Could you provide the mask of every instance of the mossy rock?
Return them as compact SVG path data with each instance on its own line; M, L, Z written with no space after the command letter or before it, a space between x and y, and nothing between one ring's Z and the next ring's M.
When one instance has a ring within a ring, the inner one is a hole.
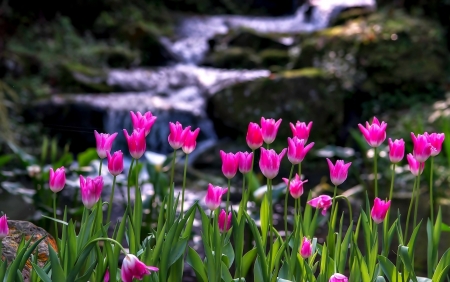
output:
M265 49L258 54L260 58L260 63L261 67L266 68L268 68L272 70L274 68L284 68L285 70L285 66L289 63L291 59L287 50L271 49Z
M248 48L243 48L235 47L233 48L228 48L211 53L203 62L204 65L218 68L237 69L250 69L257 68L260 64L260 58L255 54L253 50Z
M284 34L262 34L255 31L251 29L245 28L240 29L231 31L223 37L226 42L227 46L241 47L250 48L256 51L260 51L266 49L277 49L286 50L289 48L287 46L279 42L279 38L284 36Z
M284 72L277 75L235 85L221 91L213 96L210 104L212 108L211 111L216 119L220 119L224 124L245 134L249 122L259 122L262 116L269 118L283 119L277 139L285 147L287 137L292 135L288 122L305 121L314 121L314 127L311 134L311 140L322 142L322 145L331 143L335 141L335 137L332 133L337 131L342 126L345 92L340 88L338 80L332 76L324 73L319 69L309 68Z
M110 92L114 89L106 84L107 74L104 70L83 65L76 62L70 62L68 61L61 64L60 80L60 84L66 86L65 90L70 90L70 85L75 91L80 89L85 91L92 92Z

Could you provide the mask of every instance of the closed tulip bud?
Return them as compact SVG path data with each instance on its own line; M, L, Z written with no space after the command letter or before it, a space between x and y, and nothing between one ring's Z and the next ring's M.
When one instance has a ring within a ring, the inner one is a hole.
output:
M221 150L220 153L222 161L222 171L225 177L229 179L233 178L236 175L239 164L238 154L229 153L225 153L225 152Z
M303 186L304 183L308 182L308 180L301 181L301 179L297 173L294 178L290 181L290 185L289 183L289 179L285 178L283 178L283 180L289 187L289 191L292 197L296 199L297 199L302 195L304 191Z
M223 188L218 186L214 186L211 184L208 185L207 193L205 197L205 203L207 207L211 210L215 210L219 207L221 203L221 199L224 194L228 192L228 188Z
M103 187L103 180L102 176L98 176L94 178L89 178L91 177L84 178L81 174L80 176L80 185L82 201L84 205L87 209L92 209L92 208L99 200L100 199Z
M318 209L322 209L322 215L326 215L327 210L332 206L332 197L331 197L327 195L321 195L317 197L312 199L306 203L313 207Z
M256 123L250 122L248 128L247 134L246 137L246 141L248 145L252 150L256 150L262 146L263 142L262 132L260 126Z
M111 148L112 148L112 144L114 140L117 135L117 133L109 134L99 133L95 130L94 132L96 140L96 144L98 156L102 159L106 158L106 152L110 152Z
M283 119L278 119L280 120L276 121L273 119L265 119L263 116L261 119L261 125L262 135L263 139L266 144L272 144L275 139L280 125Z
M260 169L262 173L266 178L271 179L275 178L278 174L280 166L281 161L286 152L286 148L281 151L279 155L272 149L268 150L262 147L261 148L261 154L259 163Z
M401 161L403 159L405 150L405 142L401 139L392 141L390 137L388 140L389 150L389 157L391 162L393 163L397 163Z
M140 112L135 113L131 111L130 113L133 126L134 129L139 129L144 130L146 136L148 135L157 118L157 117L152 115L151 111L146 112L143 116Z
M129 151L131 156L135 159L138 159L142 157L142 156L145 152L146 148L145 131L141 129L137 129L133 131L131 135L130 136L125 128L123 131L128 144Z
M418 161L422 163L423 163L431 156L432 152L432 146L428 141L426 135L417 134L417 138L411 131L411 136L413 143L414 146L413 151L414 158Z
M314 142L311 143L305 146L306 142L306 140L297 138L298 137L290 138L288 136L288 145L287 156L289 160L292 164L298 164L302 162L309 151L314 145Z
M304 237L299 251L301 256L305 259L310 257L312 255L313 251L313 247L311 241L306 237Z
M121 277L123 282L132 282L134 278L141 280L143 279L144 275L150 275L152 271L155 272L159 270L157 267L149 266L146 265L142 262L135 256L131 254L127 254L124 259L122 265L121 273Z
M351 162L345 164L343 160L337 160L335 165L333 165L331 161L327 158L327 160L330 172L330 178L332 183L337 186L343 183L346 179L348 175L348 171L351 164Z
M171 147L175 150L176 150L182 147L185 141L186 137L187 134L190 129L190 126L187 127L183 129L182 124L177 121L175 124L171 122L169 124L170 133L168 137L168 141Z
M407 155L407 159L411 173L415 176L421 175L424 169L425 163L423 162L419 162L411 153Z
M310 131L312 127L313 123L312 121L308 123L308 125L304 122L297 121L295 125L292 123L290 123L290 127L292 131L294 137L305 140L305 144L306 143L309 137Z
M222 209L219 215L218 222L219 229L223 234L223 232L227 232L230 228L231 226L232 214L231 210L228 214L228 216L224 209Z
M6 214L1 217L0 218L0 241L2 241L7 235L8 237L9 231L8 224Z
M339 273L336 273L330 277L329 282L348 282L348 278L344 275Z
M57 171L53 171L53 168L50 168L49 175L49 186L51 190L55 193L56 193L60 191L64 188L66 180L65 170L63 166L59 168L55 170Z
M182 146L182 149L185 154L189 154L193 152L195 150L196 146L196 140L200 131L200 130L198 127L196 130L192 131L187 131L186 135L185 140Z
M238 152L237 155L238 156L239 170L242 174L245 174L251 171L252 162L253 158L253 152L250 153L246 152Z
M368 122L366 122L366 127L360 124L358 124L358 126L368 144L372 147L378 147L383 143L386 138L386 130L387 124L383 121L380 125L380 123L376 117L374 117L371 125L370 126Z
M427 140L431 145L432 147L431 156L435 156L439 154L441 152L442 146L443 143L445 138L445 134L443 133L433 133L429 134L426 132L423 134L426 136Z
M382 200L377 197L377 198L374 199L374 205L371 211L371 216L375 223L379 224L379 223L383 222L385 218L387 213L390 206L391 201L390 200L388 201L387 202Z
M114 152L114 153L112 156L109 152L107 153L108 167L109 172L114 176L116 176L123 172L124 167L123 154L120 149L119 151Z

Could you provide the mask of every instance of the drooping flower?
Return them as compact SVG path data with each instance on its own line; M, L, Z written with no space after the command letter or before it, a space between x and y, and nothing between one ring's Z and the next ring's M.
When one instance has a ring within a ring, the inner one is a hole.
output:
M50 168L49 175L49 188L55 193L56 193L60 191L64 188L66 181L65 169L63 166L59 168L55 170L57 171L53 171L53 168Z
M285 178L283 178L283 180L289 187L289 191L292 197L296 199L297 199L302 195L304 191L303 186L304 183L308 182L308 180L304 180L303 182L297 173L294 178L290 181L290 185L289 183L289 179Z
M221 199L224 194L228 192L228 188L223 188L219 186L214 186L211 184L209 184L205 198L205 203L207 207L211 210L215 210L219 207L221 203Z
M348 282L348 278L344 275L339 273L336 273L334 274L330 277L329 282Z
M275 178L277 175L279 171L281 161L286 152L286 148L281 151L279 155L272 149L268 150L262 147L261 148L261 154L259 163L260 169L262 173L266 178L271 179Z
M124 259L122 264L121 275L123 282L132 282L134 277L135 279L142 280L145 274L146 275L150 275L151 271L155 272L159 270L157 267L149 266L146 265L142 262L135 256L131 254L127 254Z
M274 120L276 119L265 119L263 116L261 119L261 125L262 135L263 139L266 144L271 144L275 139L280 125L282 121L282 118L277 121Z
M139 111L136 113L130 111L131 118L134 130L135 129L140 129L144 130L146 136L148 135L157 118L157 117L152 115L151 111L146 112L143 116Z
M433 133L429 134L426 132L423 134L426 136L427 140L432 146L431 156L436 156L441 152L443 143L445 138L445 134L443 133Z
M428 142L426 135L418 134L417 137L411 131L411 137L414 145L413 154L417 161L424 163L431 156L432 152L432 144Z
M246 137L246 141L249 147L253 150L255 150L262 146L263 142L262 131L260 127L257 123L250 122L248 128L248 129Z
M419 162L410 152L407 156L407 159L411 173L415 176L421 175L424 169L425 163L423 162Z
M4 239L7 235L8 237L9 231L8 224L6 214L1 217L0 218L0 241Z
M388 210L390 206L391 202L390 200L388 201L381 200L380 198L376 197L374 200L374 204L372 209L371 212L371 216L375 223L379 224L379 223L383 222L386 216Z
M124 134L128 144L130 154L134 159L138 159L142 157L142 156L145 152L146 148L145 131L141 129L137 129L133 130L132 134L128 135L127 129L123 129Z
M377 147L381 145L383 143L386 138L386 129L387 125L384 121L380 123L376 117L374 117L371 125L370 126L368 122L366 122L366 126L365 128L362 124L358 124L358 126L368 144L372 147Z
M331 197L327 195L321 195L317 197L312 199L306 203L318 209L322 209L322 215L326 215L327 210L332 206L332 197Z
M296 137L292 138L288 137L288 145L287 156L289 160L292 164L298 164L302 162L309 151L314 145L314 141L309 144L305 146L306 142L306 140L304 139L300 139Z
M300 139L304 139L306 144L309 137L310 131L312 127L313 123L312 121L308 123L308 125L304 122L297 121L295 125L292 123L290 123L290 127L292 131L294 137L296 137Z
M300 254L304 259L308 258L312 255L313 251L313 248L311 240L310 240L306 237L304 237L301 245L299 250Z
M185 154L189 154L193 152L195 150L196 146L197 145L196 140L200 131L200 128L198 128L193 131L188 130L186 134L185 140L182 146L182 149Z
M221 150L220 153L222 161L222 171L225 177L229 179L233 178L236 175L239 164L238 154L229 153L225 153L225 152Z
M251 171L252 162L253 156L253 152L250 153L246 152L238 152L237 155L238 156L239 170L242 174L245 174Z
M107 152L108 168L109 172L114 176L116 176L123 172L124 167L123 154L120 149L119 151L114 152L112 156L109 152Z
M405 141L404 143L403 139L397 139L393 141L392 141L390 137L388 140L389 150L389 157L391 162L395 164L396 163L400 162L403 159L405 150Z
M168 137L168 141L171 147L175 150L176 150L182 147L185 141L186 137L187 134L191 127L189 126L183 129L182 124L177 121L175 124L171 122L169 122L170 133Z
M110 152L111 148L112 148L112 144L114 140L117 135L117 133L109 134L99 133L95 130L94 132L96 140L96 144L97 152L98 156L102 159L106 158L106 152Z
M335 166L327 157L327 160L330 172L330 178L332 183L337 186L343 183L346 179L348 175L348 171L351 164L351 162L345 164L343 160L337 160Z
M86 177L85 179L81 174L80 177L80 185L82 201L84 205L87 209L90 209L99 201L103 187L103 180L102 176L98 176L94 178Z
M224 209L222 209L219 215L218 221L218 225L219 229L222 233L225 232L226 232L230 229L231 225L232 216L232 212L230 211L227 217L227 214Z

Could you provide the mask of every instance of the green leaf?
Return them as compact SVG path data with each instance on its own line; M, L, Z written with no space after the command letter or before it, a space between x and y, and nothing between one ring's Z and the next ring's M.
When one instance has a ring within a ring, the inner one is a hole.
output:
M376 282L386 282L386 281L383 276L379 276L376 278Z
M441 223L441 231L446 232L450 232L450 226L444 223Z
M394 264L389 260L385 257L381 255L379 255L378 258L378 260L381 266L381 268L384 273L387 277L390 282L397 282L398 274L397 270Z
M257 252L256 248L254 248L250 250L243 256L242 271L242 276L245 277L247 276L248 271L249 271L251 266L255 260L257 253Z
M51 264L52 272L52 281L56 282L59 281L66 281L66 276L62 268L56 252L54 250L50 244L49 243L48 247Z
M60 223L64 225L68 225L68 223L62 220L56 219L52 217L47 217L49 216L42 215L42 217L49 219L56 222Z
M14 155L10 154L6 154L8 155L4 155L0 156L0 167L4 166L5 165L11 161L14 157Z
M269 225L269 214L270 216L269 203L267 193L263 196L263 200L261 204L260 212L260 216L262 239L263 245L265 245L266 244L267 236Z
M233 244L232 246L231 242L229 242L223 247L222 252L227 258L228 262L227 267L230 268L234 261L235 257L234 251L233 248Z
M169 259L169 263L168 265L170 266L176 262L184 253L185 252L188 241L188 238L184 239L181 239L177 242L175 244L171 249Z
M251 219L247 213L243 213L246 218L252 232L256 245L256 247L258 255L258 259L256 260L255 265L255 269L257 268L256 266L256 262L258 263L258 266L261 270L263 276L263 280L259 280L262 281L269 281L269 280L266 261L265 249L262 242L260 233L257 229L255 222ZM258 260L262 260L259 263Z
M404 265L406 270L409 274L411 279L415 282L417 282L417 279L415 274L414 273L414 268L412 263L411 258L408 251L409 248L405 246L400 246L400 257Z
M443 282L449 270L450 262L450 248L448 249L447 249L441 258L439 262L433 275L432 280L434 282Z
M197 281L204 282L208 282L208 278L205 269L205 267L200 257L196 251L189 246L188 249L187 262L193 269L196 274Z
M83 152L78 154L77 157L77 159L79 167L82 167L87 166L94 160L98 159L98 155L96 149L94 148L89 148Z
M34 263L33 262L31 263L34 271L36 272L40 279L42 279L43 282L52 282L51 278L46 274L44 270Z

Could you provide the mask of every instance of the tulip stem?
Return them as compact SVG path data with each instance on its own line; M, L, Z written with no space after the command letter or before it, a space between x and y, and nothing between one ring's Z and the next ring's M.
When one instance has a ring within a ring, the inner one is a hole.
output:
M387 236L388 227L390 220L390 211L391 209L389 208L385 219L383 223L383 238L384 240L383 255L387 257L388 253L389 255ZM395 177L395 172L396 164L394 163L392 167L391 176L391 183L389 195L389 201L392 201L393 194L393 190Z
M285 202L284 213L285 231L285 235L286 241L288 238L288 223L287 219L288 203L288 196L290 192L290 183L291 181L294 168L294 164L292 164L289 176L289 181L287 185L285 196ZM295 215L294 217L294 223L295 221ZM285 249L288 250L288 248ZM295 207L297 206L296 204ZM296 201L295 203L297 203ZM296 209L295 210L296 212Z
M126 255L128 255L129 254L121 244L117 241L111 238L107 237L99 237L101 238L96 238L92 240L89 243L88 242L84 248L87 248L89 245L98 241L108 241L118 245L122 252ZM81 255L84 252L80 252Z
M417 177L417 184L415 196L415 208L414 215L413 224L414 228L416 226L417 218L418 209L418 205L420 190L420 172ZM422 164L419 161L419 170Z
M226 213L226 218L227 218L228 214L229 210L228 212L229 207L230 195L231 183L231 179L228 178L227 187L228 187L227 192L226 211L225 209ZM227 227L228 223L227 219L226 220L225 218L224 226L224 230L227 230L228 226Z
M244 203L245 213L247 210L247 203L249 199L250 195L250 180L249 182L246 193L247 193L246 202ZM252 161L251 166L250 173L252 173L252 175L250 176L249 174L249 178L253 176L254 160L255 160L255 151L256 150L252 149ZM245 176L244 177L245 179Z
M375 147L374 150L374 177L375 193L375 197L378 197L378 181L377 164L377 156L378 152L377 151L377 147Z
M172 160L171 174L169 186L169 191L168 204L167 208L168 218L169 222L171 222L172 214L172 209L174 193L174 177L175 163L176 155L176 151L174 148Z
M107 221L106 222L107 224L110 220L112 208L112 206L114 195L116 181L116 177L114 174L113 178L112 191L111 189L110 201L108 205Z
M417 178L415 178L412 195L411 196L410 204L408 210L406 222L404 237L403 241L406 242L407 235L408 233L409 225L410 215L412 208L412 206L414 201L415 189L416 191Z
M271 179L267 179L268 188L269 204L269 233L270 238L269 247L270 245L269 254L268 275L269 279L271 279L271 275L272 271L271 272L272 264L273 242L273 234L272 230L273 222L273 208L272 189L272 183Z
M341 196L337 196L336 199L344 199L347 203L349 210L349 214L350 224L353 221L352 208L351 204L348 198L345 196L339 195Z
M99 177L101 175L102 167L103 159L100 159L99 172Z
M431 221L433 225L434 223L434 204L433 187L433 179L434 161L434 157L431 157L430 175L430 211Z
M130 213L131 211L131 203L130 199L131 199L130 191L131 187L130 186L131 174L133 166L135 159L132 159L128 173L128 178L127 176L128 181L127 186L127 203Z
M181 207L181 216L183 216L184 208L185 189L186 182L186 178L187 170L188 160L189 154L186 154L184 167L183 180L182 192Z
M56 200L57 196L56 193L53 193L53 213L55 221L57 219L56 204ZM58 230L57 223L58 222L54 221L55 233L55 238L59 238L58 235Z

